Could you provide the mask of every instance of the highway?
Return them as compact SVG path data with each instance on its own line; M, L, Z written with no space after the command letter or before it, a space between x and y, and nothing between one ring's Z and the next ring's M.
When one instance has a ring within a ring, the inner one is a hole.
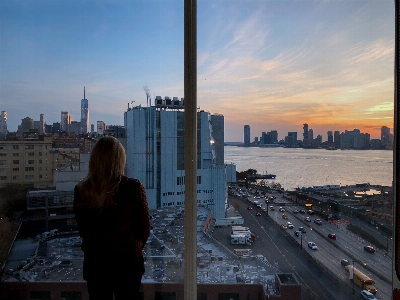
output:
M278 198L269 204L274 206L276 210L267 212L263 211L261 216L256 216L256 211L261 211L252 202L253 198L246 199L230 196L229 201L232 206L235 201L239 201L240 205L239 212L245 219L245 226L249 227L252 232L258 236L257 241L251 246L254 254L263 254L271 265L278 264L279 271L294 273L305 287L311 291L319 292L320 299L351 299L353 287L352 283L344 274L344 268L340 263L340 259L348 259L351 263L354 259L355 266L375 281L375 286L378 290L377 299L387 300L391 299L391 271L391 260L381 252L369 253L362 248L368 244L345 230L346 222L344 221L340 224L332 224L322 220L322 225L318 225L313 222L317 217L313 215L303 214L294 214L292 210L299 210L303 207L285 205L285 213L290 219L282 219L283 212L279 212L277 203L290 203L279 194L273 194ZM301 226L306 227L306 233L301 237L296 237L293 232ZM289 221L293 223L294 228L285 230L280 228L280 224L285 224ZM312 250L306 245L310 241L316 242L319 250ZM359 299L361 289L354 285L355 299ZM333 240L326 237L330 233L336 233L337 239ZM306 216L311 218L311 222L304 221ZM229 244L229 231L226 238ZM250 206L253 210L247 210ZM261 198L256 200L265 201ZM302 249L299 248L302 242ZM367 267L363 266L364 261Z

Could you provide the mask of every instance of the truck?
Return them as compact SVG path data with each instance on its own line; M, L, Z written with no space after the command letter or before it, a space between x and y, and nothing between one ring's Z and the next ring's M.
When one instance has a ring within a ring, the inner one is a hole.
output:
M237 245L235 244L251 245L252 242L250 238L247 237L243 234L232 234L231 237L231 244Z
M252 239L250 240L254 241L256 237L251 231L247 230L248 231L233 231L232 230L231 235L245 235L246 237L247 238Z
M215 224L214 226L217 227L227 226L236 225L240 225L244 223L244 219L241 217L231 217L227 218L220 218L216 219Z

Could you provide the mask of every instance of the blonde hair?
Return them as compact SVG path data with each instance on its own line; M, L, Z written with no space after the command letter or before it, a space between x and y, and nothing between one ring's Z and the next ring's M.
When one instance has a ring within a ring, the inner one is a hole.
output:
M93 148L90 157L88 174L78 185L81 198L82 204L88 204L90 207L97 208L101 210L112 201L112 197L118 190L119 184L123 175L126 162L126 155L125 150L121 143L115 138L110 136L99 138Z

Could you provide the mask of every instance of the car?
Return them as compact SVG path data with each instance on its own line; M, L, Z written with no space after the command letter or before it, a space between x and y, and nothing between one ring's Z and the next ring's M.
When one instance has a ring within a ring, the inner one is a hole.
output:
M340 261L342 266L346 266L352 264L346 259L341 259L341 261Z
M362 290L361 293L361 295L362 299L375 300L377 300L374 295L370 292L366 290Z
M313 210L308 210L308 212L306 212L310 215L313 215L314 214Z
M261 212L257 212L256 215L257 216L261 216Z
M294 227L292 223L291 222L287 222L287 227L289 228L293 228Z
M286 225L282 224L281 223L280 227L285 230L288 228Z
M303 233L306 233L306 229L303 227L299 227L299 231Z
M299 212L299 213L304 214L307 212L303 209L302 208Z
M264 207L260 208L263 210L261 211L265 211L268 210Z
M272 206L270 206L270 210L273 211L276 209Z
M249 210L250 210L254 209L251 207L246 208Z
M372 246L364 246L364 250L368 252L373 253L376 251Z
M329 236L328 237L331 239L335 239L336 241L336 234L331 233L327 235Z
M306 217L305 220L305 221L310 222L311 222L311 218L310 217Z
M294 231L294 233L298 238L300 236L301 232L299 231Z
M285 212L285 209L283 207L279 207L279 211L281 212Z
M315 219L314 222L315 223L319 225L322 225L322 221L319 219Z
M297 210L293 210L294 215L295 214L298 214L300 212Z
M308 242L308 247L312 249L313 250L317 250L318 249L317 245L313 242Z
M288 219L288 216L286 214L282 214L282 218L284 219Z

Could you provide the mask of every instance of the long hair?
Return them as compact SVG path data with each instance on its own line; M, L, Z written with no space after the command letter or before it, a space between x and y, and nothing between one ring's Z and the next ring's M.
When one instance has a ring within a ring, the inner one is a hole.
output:
M126 162L126 155L125 150L121 143L114 137L107 136L100 138L94 146L90 155L89 168L88 174L78 185L79 190L82 202L81 204L85 204L93 208L98 208L100 211L112 201L112 197L118 190L119 184L123 175Z

